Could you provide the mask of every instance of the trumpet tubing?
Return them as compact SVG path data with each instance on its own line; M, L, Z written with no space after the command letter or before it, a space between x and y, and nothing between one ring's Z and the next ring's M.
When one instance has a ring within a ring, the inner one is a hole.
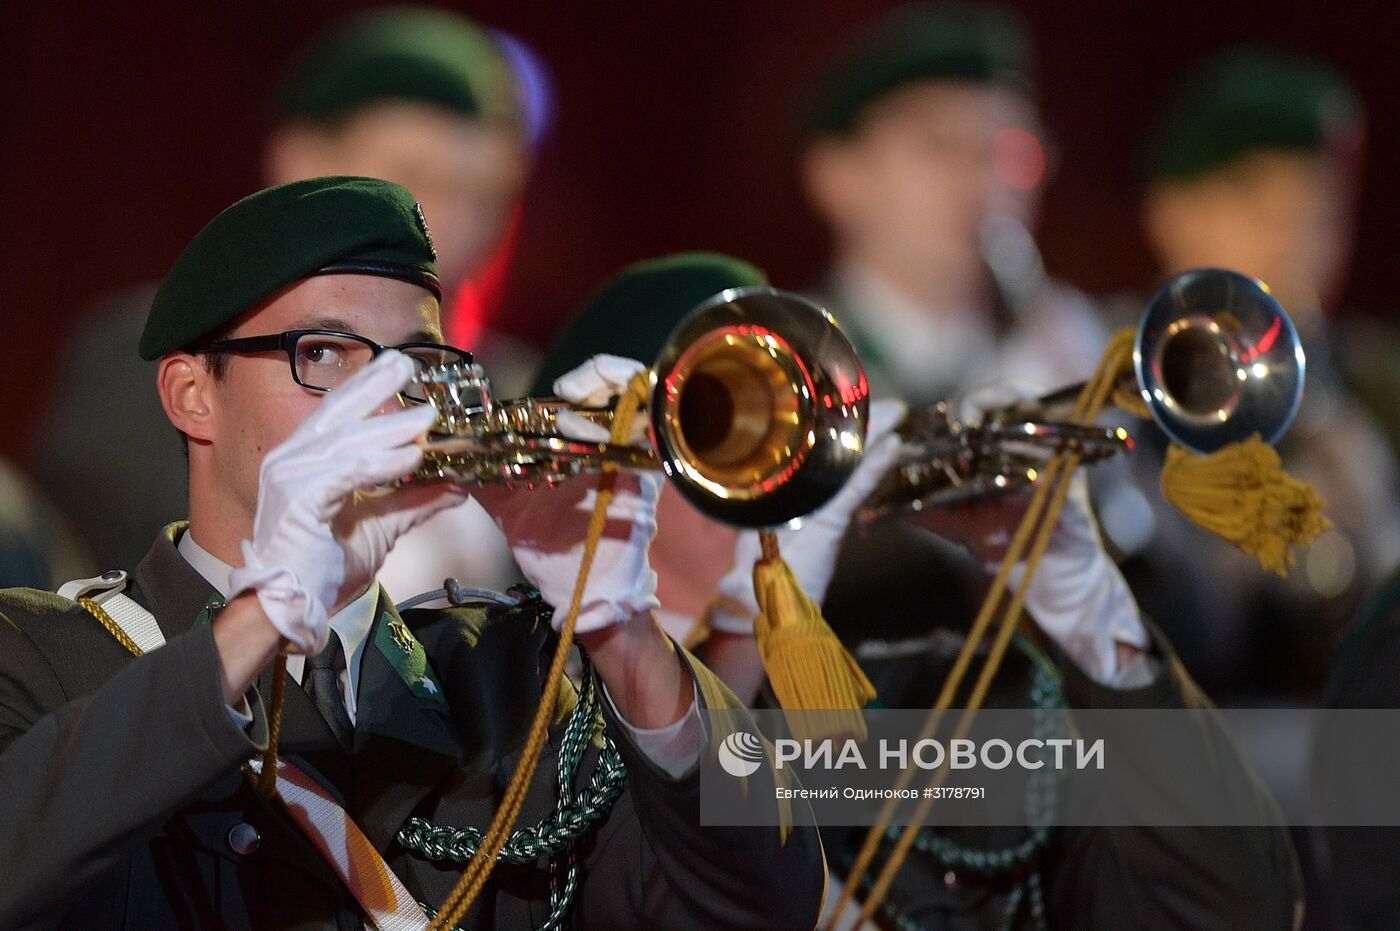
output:
M425 449L424 466L410 480L551 483L615 462L628 467L661 469L683 495L712 518L743 527L775 527L799 518L820 506L845 482L863 450L868 404L865 376L853 349L828 313L802 297L773 289L749 288L722 292L696 309L674 331L651 369L652 389L647 407L652 444L647 448L573 439L559 430L558 417L566 409L607 429L611 424L611 411L575 408L557 399L527 398L499 402L492 397L489 380L480 366L447 366L420 372L419 381L439 416Z
M1293 323L1263 283L1225 269L1197 269L1174 276L1149 300L1133 346L1134 371L1122 387L1141 396L1149 414L1175 444L1205 454L1258 433L1265 442L1275 443L1289 427L1302 397L1305 357ZM903 512L1007 493L1036 482L1043 459L1060 450L1072 450L1089 463L1134 447L1125 429L1068 424L1067 414L1083 385L986 412L979 424L960 423L947 401L911 415L899 429L913 451L881 484L859 513L865 522Z

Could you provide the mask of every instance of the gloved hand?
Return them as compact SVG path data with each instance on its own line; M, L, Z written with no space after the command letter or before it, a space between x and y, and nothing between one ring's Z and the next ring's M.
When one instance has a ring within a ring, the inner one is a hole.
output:
M555 610L552 623L559 630L568 612L581 562L587 528L596 498L598 475L582 475L552 487L508 489L498 485L483 486L472 494L503 530L521 571ZM575 633L593 632L659 606L656 596L657 577L648 560L649 546L656 533L656 506L663 482L659 474L619 472L603 535L597 547L575 627ZM601 354L555 381L555 394L578 406L603 406L626 389L632 377L645 368L640 362ZM561 432L576 439L600 442L608 440L608 431L585 418L564 411L556 421ZM645 416L638 417L629 439L639 443L645 436Z
M626 389L635 375L646 370L646 366L635 360L601 353L591 358L580 366L556 379L553 387L556 396L580 407L602 408ZM611 434L607 428L571 411L563 411L557 417L556 424L561 433L574 439L596 442L608 442ZM647 417L639 416L633 419L627 442L633 445L643 444L647 438Z
M902 443L891 431L905 417L905 405L895 399L872 402L864 456L848 481L832 499L804 520L799 528L778 532L780 551L806 595L819 606L831 581L842 540L855 512L901 455ZM743 531L736 545L733 566L717 585L715 602L709 613L709 624L712 629L743 636L752 636L754 620L759 610L754 593L753 569L762 552L758 531Z
M270 621L297 652L316 653L327 644L330 614L371 583L395 538L436 511L461 500L460 493L442 485L408 488L348 503L346 498L357 490L380 485L413 471L422 461L422 451L412 442L427 430L435 416L432 406L422 405L379 415L413 373L412 360L389 350L321 401L312 413L263 459L252 539L241 541L244 564L230 575L230 598L253 589Z
M965 548L977 558L995 569L1010 542L1012 533L1024 514L1030 496L1025 493L1008 493L946 507L926 508L903 518L930 529L938 535ZM990 412L1035 399L1042 392L1026 383L997 383L968 393L957 400L957 418L969 428L980 426ZM1053 451L1042 445L1003 440L1002 446L1006 451L1038 467L1053 456Z
M1089 502L1086 477L1081 469L1072 477L1070 490L1046 550L1026 591L1025 607L1038 626L1059 645L1096 682L1117 687L1137 687L1150 682L1151 672L1144 661L1123 667L1118 660L1118 643L1146 651L1150 641L1134 598L1118 568L1104 549ZM1014 567L1009 581L1012 588L1019 591L1025 568L1024 561Z
M1064 507L1025 597L1025 608L1038 625L1097 683L1119 687L1141 686L1151 679L1151 671L1141 655L1131 666L1119 668L1119 643L1145 651L1150 642L1134 598L1117 566L1104 549L1089 500L1086 476L1082 469L1074 474ZM1010 496L972 503L959 508L929 510L915 518L919 523L967 547L985 561L988 570L994 573L1031 496L1024 492ZM960 415L966 423L979 423L988 410L1032 399L1038 394L1031 387L1001 385L973 392L960 402ZM1013 450L1030 458L1047 459L1052 455L1041 447L1019 444ZM1017 591L1025 574L1024 560L1014 567L1008 582Z

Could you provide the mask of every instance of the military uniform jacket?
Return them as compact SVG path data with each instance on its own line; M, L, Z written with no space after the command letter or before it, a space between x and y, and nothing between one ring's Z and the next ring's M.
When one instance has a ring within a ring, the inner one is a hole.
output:
M0 928L205 929L359 928L360 907L277 801L262 801L239 770L266 742L267 722L257 693L267 694L269 673L250 694L255 723L246 731L233 722L224 704L209 617L213 588L179 555L167 531L137 568L126 592L154 614L168 643L145 656L133 657L86 611L56 596L27 589L0 593ZM445 825L486 827L513 769L538 701L553 635L539 611L484 607L404 612L414 638L388 636L399 616L383 601L362 660L353 750L344 752L304 691L287 682L280 751L336 796L418 901L438 906L461 873L458 866L432 864L397 845L394 835L412 815ZM604 822L578 849L583 871L568 926L581 929L811 928L826 876L819 839L804 805L792 809L799 823L784 837L776 828L712 828L699 825L699 768L674 781L652 766L611 717L607 721L629 773L626 787ZM548 869L500 865L461 926L472 931L533 928L548 916ZM534 824L554 808L558 727L543 756L517 826ZM695 676L702 708L740 708L738 701L701 665L683 653ZM258 834L256 849L248 851L245 824ZM582 785L594 760L589 756L575 785ZM564 710L573 705L573 688L565 683ZM774 792L750 779L749 791ZM717 765L708 752L699 766Z
M1094 931L1241 931L1296 931L1303 916L1302 886L1296 857L1275 802L1240 756L1223 725L1212 715L1203 718L1190 759L1211 777L1219 792L1256 811L1252 823L1279 826L1069 826L1057 828L1036 863L1043 883L1045 912L1043 926L1023 903L1010 923L1006 917L1013 884L1025 878L1024 872L987 876L968 869L949 869L916 852L900 867L886 900L902 921L898 924L881 914L879 927L936 931L1049 928ZM1160 668L1155 680L1142 688L1114 689L1091 680L1058 646L1046 638L1039 644L1059 675L1066 705L1072 709L1208 709L1213 706L1190 677L1159 630L1149 624L1151 660ZM962 638L935 638L927 652L864 664L887 706L931 707ZM1024 709L1029 678L1021 660L1013 660L1001 668L986 706ZM991 849L1017 844L1026 834L1022 828L964 827L949 834L968 848ZM828 830L827 847L837 873L844 876L864 828L842 835ZM1151 774L1145 772L1143 791L1152 791Z
M1312 839L1320 844L1319 869L1331 928L1352 931L1400 927L1400 827L1379 812L1371 819L1357 819L1356 809L1374 804L1369 800L1393 798L1400 748L1381 718L1367 715L1372 723L1363 732L1359 723L1366 711L1346 722L1341 709L1400 709L1400 606L1400 577L1397 573L1368 606L1338 650L1332 676L1320 705L1329 712L1321 715L1312 750L1311 787L1315 812L1322 820ZM1329 823L1339 810L1344 815L1338 824ZM1374 733L1374 740L1364 741L1366 733Z

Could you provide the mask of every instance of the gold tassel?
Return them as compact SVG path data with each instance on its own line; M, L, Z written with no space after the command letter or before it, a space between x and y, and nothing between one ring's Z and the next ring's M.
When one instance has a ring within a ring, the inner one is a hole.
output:
M755 622L755 635L767 674L782 708L799 713L787 717L795 738L818 740L843 737L865 740L867 730L859 710L876 696L875 689L821 615L819 607L808 598L779 552L776 536L770 532L760 534L764 553L754 566L755 593L760 609Z
M1323 502L1311 484L1291 477L1283 468L1279 454L1256 434L1247 440L1228 445L1208 455L1196 455L1174 444L1168 451L1161 478L1162 491L1167 500L1199 526L1223 538L1257 558L1263 568L1282 576L1295 560L1293 547L1306 544L1333 524L1322 514Z

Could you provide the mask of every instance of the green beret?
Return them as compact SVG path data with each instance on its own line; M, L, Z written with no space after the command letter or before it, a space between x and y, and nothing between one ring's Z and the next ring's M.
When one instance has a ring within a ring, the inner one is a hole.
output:
M1001 85L1029 95L1033 88L1033 53L1025 24L1010 10L991 4L952 2L924 2L899 7L866 30L834 61L818 84L805 115L805 128L810 134L850 135L867 106L892 92L913 83L931 80L949 80Z
M533 394L551 395L553 381L595 355L605 353L636 359L649 364L660 355L665 339L690 312L711 297L727 289L768 284L765 274L749 263L724 254L708 252L684 252L632 264L613 276L586 301L559 333L545 357Z
M283 119L307 119L330 124L338 123L368 104L391 99L428 103L481 120L512 123L520 117L513 73L502 48L488 32L463 17L445 11L416 7L389 7L347 18L323 34L291 69L280 93L280 114Z
M1149 179L1180 179L1196 176L1225 165L1251 151L1267 149L1293 150L1314 153L1336 150L1346 153L1359 149L1364 126L1362 108L1353 91L1335 71L1319 61L1289 53L1253 48L1237 48L1220 54L1192 72L1169 97L1149 137L1146 170Z
M351 177L326 177L293 182L259 191L226 208L199 232L174 263L155 295L140 342L140 356L149 361L197 342L296 281L319 274L354 273L380 275L416 283L441 298L434 247L420 207L405 188L383 180Z

